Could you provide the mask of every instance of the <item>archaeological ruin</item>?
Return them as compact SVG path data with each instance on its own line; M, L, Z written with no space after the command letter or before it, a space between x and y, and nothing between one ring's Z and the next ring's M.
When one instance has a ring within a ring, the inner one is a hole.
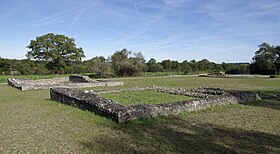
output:
M203 109L213 106L218 105L233 104L256 100L261 98L256 93L243 91L227 91L217 88L198 88L187 90L180 88L170 88L154 86L150 87L110 90L102 90L98 91L78 89L79 88L106 86L117 86L124 85L124 83L111 80L93 80L87 76L71 75L72 76L49 79L39 79L37 80L8 78L8 84L21 90L46 89L50 89L50 96L52 100L77 107L81 109L90 111L110 119L118 123L129 121L135 119L146 117L152 117L164 115L177 114L185 111L189 111ZM143 104L123 105L111 99L104 98L99 94L104 93L116 93L130 91L140 91L143 90L149 90L176 95L182 95L191 97L195 99L174 102L155 104Z
M52 87L56 87L73 88L85 88L90 87L109 86L117 86L124 85L124 83L122 82L113 81L109 80L93 80L86 76L72 75L68 77L62 77L50 79L39 79L35 80L16 78L8 78L8 84L21 90L31 90L44 89L48 89Z
M151 87L126 89L102 91L84 90L80 89L66 88L58 87L50 89L50 93L51 99L59 102L77 107L81 109L90 111L100 115L108 118L118 123L120 123L144 117L153 117L163 115L177 114L184 111L189 111L203 109L213 106L218 105L233 104L260 99L257 93L251 92L240 91L230 92L225 92L224 90L217 88L199 88L191 90L187 90L180 88L169 88L153 86ZM132 91L135 90L153 90L159 92L167 93L177 95L182 95L189 96L197 98L193 100L180 101L161 104L138 104L125 106L118 103L116 101L104 98L99 95L101 93L107 93L128 91Z

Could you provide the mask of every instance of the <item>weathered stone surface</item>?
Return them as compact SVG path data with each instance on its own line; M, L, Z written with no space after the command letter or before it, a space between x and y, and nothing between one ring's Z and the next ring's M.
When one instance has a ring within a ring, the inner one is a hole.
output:
M207 94L199 93L190 91L180 88L170 88L162 87L154 86L152 87L151 88L151 89L159 92L170 93L168 94L183 95L193 97L203 98L207 98L208 96Z
M219 88L194 88L196 89L192 89L191 91L197 93L201 93L213 95L220 95L225 94L225 91Z
M54 87L63 85L67 83L68 79L69 78L62 78L44 79L36 80L22 79L8 78L8 84L17 88L21 90L41 89L47 89L51 87L52 86Z
M93 83L98 82L91 79L87 76L74 75L70 75L69 77L69 81L71 82L80 83Z
M254 100L259 99L258 94L251 92L235 92L225 93L222 95L207 95L207 97L201 97L201 95L193 93L188 93L188 96L197 97L197 99L193 100L180 101L171 103L159 104L141 104L125 106L119 104L115 101L103 98L98 94L99 92L87 91L77 89L61 88L51 88L50 93L51 99L63 103L74 106L99 114L119 123L127 121L134 119L145 117L152 117L162 115L176 114L185 111L189 111L203 109L207 108L211 106L229 104L233 104L246 101L250 101ZM137 89L142 90L151 89L156 91L174 94L180 94L185 95L188 91L183 89L179 89L159 87L155 87L139 88L133 88L129 90L135 90ZM118 91L109 91L112 92L120 92ZM100 93L105 93L101 90Z
M67 77L64 78L60 78L46 79L32 80L26 79L22 79L8 78L8 84L17 88L21 90L29 90L44 89L48 89L52 87L58 87L77 88L95 87L104 86L117 86L124 85L124 83L123 82L109 81L101 81L103 82L98 81L86 82L77 82L82 80L77 79L76 82L72 82L68 79L71 79ZM72 81L73 81L73 77L72 76Z

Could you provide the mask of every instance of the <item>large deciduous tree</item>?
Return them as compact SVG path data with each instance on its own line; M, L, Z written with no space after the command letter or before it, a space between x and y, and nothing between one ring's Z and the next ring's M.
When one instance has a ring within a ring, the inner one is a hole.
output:
M255 52L255 56L253 58L253 62L251 66L251 68L253 71L253 73L268 74L272 74L272 72L275 72L275 74L280 74L280 46L271 46L270 44L266 43L261 43L263 44L259 45L259 49Z
M38 37L37 36L35 40L31 40L29 45L26 47L31 50L25 55L30 59L32 59L48 61L47 65L46 65L48 69L49 69L54 73L64 73L64 69L68 64L70 62L77 61L81 61L85 56L82 48L80 48L76 47L75 40L64 35L50 33Z

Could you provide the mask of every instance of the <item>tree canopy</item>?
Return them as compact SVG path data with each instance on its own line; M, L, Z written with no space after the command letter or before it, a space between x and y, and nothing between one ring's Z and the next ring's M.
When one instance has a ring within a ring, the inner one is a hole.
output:
M113 69L116 75L121 76L134 76L138 74L140 72L144 70L146 66L144 57L141 52L136 53L132 53L132 51L128 51L127 49L123 49L119 51L116 51L111 57L111 58Z
M49 33L38 37L37 36L35 40L31 40L29 45L26 47L31 50L25 55L30 59L41 60L49 61L47 62L49 62L47 66L49 69L53 70L57 73L61 71L67 66L67 62L72 61L81 61L85 56L82 48L80 48L76 47L75 40L64 35L58 34Z
M59 74L68 73L94 73L95 77L121 76L135 76L144 71L151 72L174 72L186 74L193 74L206 73L216 71L224 71L229 74L274 74L272 73L280 74L280 46L273 46L267 43L262 43L257 51L256 51L251 64L247 63L227 63L217 64L206 59L198 60L200 61L193 60L189 61L185 60L181 62L174 60L166 59L158 63L155 58L151 58L147 63L141 52L134 52L124 49L117 51L107 59L102 56L98 56L88 60L82 61L85 56L82 48L76 47L75 40L64 35L49 33L48 34L36 37L36 39L30 41L30 43L27 47L29 50L26 55L29 59L21 60L5 59L0 57L0 72L3 74L40 74L61 73Z
M254 73L267 74L273 74L271 73L275 72L275 74L280 74L280 46L273 46L265 42L259 45L259 49L255 52L255 56L253 58L253 62L251 68L251 69L255 71Z
M112 74L111 71L111 63L110 63L102 56L97 56L87 61L92 69L91 70L95 73L95 77L101 78L102 76L102 78L110 76Z

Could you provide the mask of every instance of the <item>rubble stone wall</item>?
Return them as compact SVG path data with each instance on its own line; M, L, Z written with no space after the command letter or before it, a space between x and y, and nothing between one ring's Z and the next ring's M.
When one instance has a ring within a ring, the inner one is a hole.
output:
M71 82L80 83L90 83L97 82L91 79L87 76L74 75L70 75L69 77L69 81Z
M139 118L146 117L151 117L163 115L176 114L185 111L190 111L208 108L208 107L217 105L234 104L246 101L250 101L254 100L259 99L258 94L251 92L239 92L225 93L221 95L209 95L206 97L202 97L201 98L199 94L195 94L191 97L197 97L197 99L192 100L180 101L171 103L159 104L138 104L134 105L124 106L112 100L106 99L101 97L98 92L79 90L80 89L58 88L51 88L50 93L51 99L63 103L70 105L99 114L119 123ZM177 93L174 92L175 88L153 87L147 88L140 88L140 90L148 89L152 89L156 91L162 92L166 92L174 94L184 94L182 91L188 92L182 89L180 90L177 89ZM116 90L111 92L117 92ZM190 93L187 94L190 96Z
M119 86L124 85L124 83L115 81L103 80L102 82L98 81L95 81L89 78L83 77L80 78L76 76L77 77L67 77L48 79L42 79L34 80L15 78L8 78L7 83L8 81L8 84L21 90L31 90L44 89L48 89L52 87L59 87L78 88L96 87L103 86ZM85 79L89 81L91 82L85 82L81 79ZM72 81L76 80L75 81L75 82ZM71 78L71 82L70 80Z

